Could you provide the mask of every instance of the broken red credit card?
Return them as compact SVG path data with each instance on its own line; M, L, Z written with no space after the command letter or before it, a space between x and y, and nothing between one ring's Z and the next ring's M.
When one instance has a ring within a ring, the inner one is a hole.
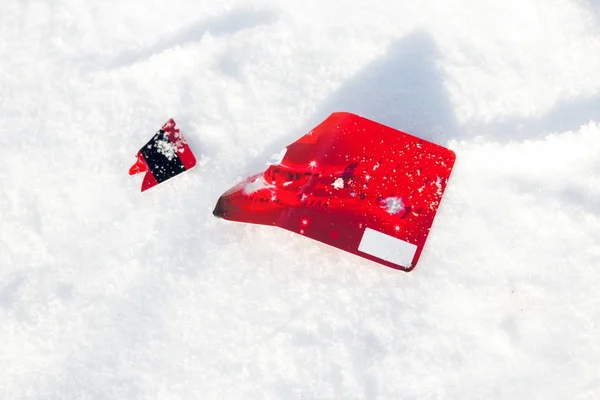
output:
M274 156L266 170L237 185L221 196L213 212L215 216L234 221L277 226L393 268L407 270L414 269L421 254L452 170L455 160L454 151L350 113L334 113L318 126Z
M129 175L133 175L144 172L146 173L142 182L141 192L143 192L196 166L196 160L187 142L176 125L174 119L169 119L162 127L152 138L152 139L137 152L135 164L130 168Z

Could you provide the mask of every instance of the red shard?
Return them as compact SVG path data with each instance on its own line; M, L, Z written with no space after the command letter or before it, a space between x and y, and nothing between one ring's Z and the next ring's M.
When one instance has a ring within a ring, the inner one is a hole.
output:
M421 254L455 161L454 151L350 113L334 113L318 126L274 156L269 162L266 171L253 176L232 188L220 197L213 212L215 216L234 221L277 226L393 268L409 271L415 267Z
M135 164L129 169L129 175L134 175L139 173L146 172L142 184L142 192L194 167L197 162L190 148L173 119L169 119L157 133L153 137L136 155L137 159Z

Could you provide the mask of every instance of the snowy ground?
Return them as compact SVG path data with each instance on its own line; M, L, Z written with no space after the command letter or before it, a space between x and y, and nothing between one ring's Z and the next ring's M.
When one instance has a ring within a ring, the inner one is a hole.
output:
M0 399L600 399L600 2L568 0L281 1L135 0L3 0L0 22ZM457 164L421 261L413 273L398 272L274 228L228 223L210 214L218 196L237 180L258 171L269 156L335 111L351 111L455 149ZM126 175L137 151L169 117L175 117L203 165L141 195L141 178Z

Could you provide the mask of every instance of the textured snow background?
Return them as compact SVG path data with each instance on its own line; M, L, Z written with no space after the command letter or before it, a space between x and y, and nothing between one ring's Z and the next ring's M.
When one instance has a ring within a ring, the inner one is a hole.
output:
M2 0L0 28L0 399L598 399L600 392L600 2L567 0L281 1L123 0ZM351 111L455 149L459 159L419 266L407 275L274 228L228 223L210 215L217 198L237 180L258 171L269 157L335 111ZM137 151L169 117L174 117L203 165L141 195L141 178L126 175Z

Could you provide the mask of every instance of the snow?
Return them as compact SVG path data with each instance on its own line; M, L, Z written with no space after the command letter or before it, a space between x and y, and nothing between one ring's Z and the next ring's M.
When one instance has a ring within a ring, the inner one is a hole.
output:
M158 140L156 143L157 151L165 157L170 161L175 157L178 151L178 143L174 144L169 141L167 134L163 134L163 140ZM184 149L181 146L180 149Z
M338 178L330 185L333 186L335 190L339 189L343 189L344 187L344 182L343 178Z
M600 272L600 2L593 0L443 0L362 2L325 0L251 1L164 0L148 1L4 0L0 22L0 399L600 399ZM457 162L421 260L413 273L395 271L275 228L229 223L211 216L217 198L235 183L264 169L265 161L335 111L350 111L446 146L457 152ZM171 116L201 162L197 167L141 195L141 176L127 176L136 153Z
M255 178L251 181L245 184L243 188L243 192L247 194L251 194L261 190L274 188L274 185L270 184L265 180L264 175L261 174Z
M401 198L397 197L388 197L390 198L383 199L382 202L382 208L384 208L388 213L393 214L397 214L404 210L404 204Z
M278 153L273 154L270 159L266 162L266 165L280 165L284 158L287 152L287 148L284 148Z

